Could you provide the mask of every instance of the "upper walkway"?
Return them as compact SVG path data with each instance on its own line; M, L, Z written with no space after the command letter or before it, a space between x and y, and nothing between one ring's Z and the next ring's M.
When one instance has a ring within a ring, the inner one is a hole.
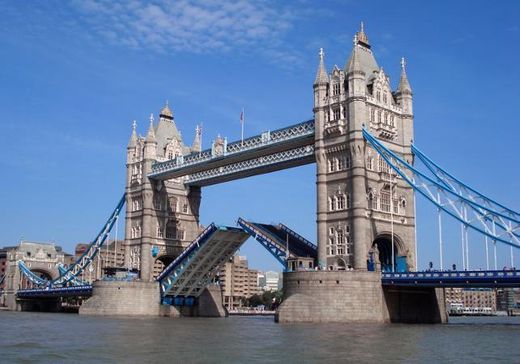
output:
M315 162L314 149L315 127L313 119L273 131L268 131L253 137L227 144L224 139L220 145L214 144L213 148L183 156L179 156L169 161L156 163L152 166L152 170L147 177L157 180L165 180L183 177L186 185L205 186L293 167Z

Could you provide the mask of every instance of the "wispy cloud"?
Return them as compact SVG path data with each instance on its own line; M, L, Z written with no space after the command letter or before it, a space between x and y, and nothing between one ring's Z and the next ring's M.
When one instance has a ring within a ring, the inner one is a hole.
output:
M250 51L277 60L283 59L287 62L298 62L298 55L290 49L290 45L284 43L282 38L292 27L292 23L297 17L288 7L268 1L223 0L213 1L160 0L152 3L139 0L124 1L120 0L75 0L72 4L82 15L82 21L86 22L102 40L134 49L150 49L161 53L184 52L199 54L219 52L242 51Z

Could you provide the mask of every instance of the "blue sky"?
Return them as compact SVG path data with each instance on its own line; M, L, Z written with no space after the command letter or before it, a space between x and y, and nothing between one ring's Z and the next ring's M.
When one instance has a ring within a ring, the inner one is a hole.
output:
M514 209L520 210L518 157L519 153L520 55L520 3L515 1L430 1L332 1L256 2L234 1L209 2L167 1L6 1L0 0L0 142L3 148L0 157L0 245L14 245L20 240L54 241L71 252L77 242L91 241L124 190L125 152L133 118L137 120L139 133L145 134L149 113L157 113L168 99L186 142L191 143L196 123L203 122L205 146L219 133L233 140L240 137L239 114L243 106L246 110L246 136L312 118L312 83L316 72L318 48L325 47L327 67L344 66L359 22L363 21L377 59L396 87L401 56L406 57L408 74L414 93L416 143L428 155L469 184ZM313 165L204 188L200 222L233 224L238 216L266 222L282 222L315 241L315 173ZM425 267L430 259L437 265L436 211L420 199L418 203L419 266ZM275 260L250 241L241 249L254 268L280 270ZM444 261L460 265L460 239L456 223L444 240L451 248ZM482 239L470 236L472 265L483 266ZM508 249L499 250L499 266L507 265Z

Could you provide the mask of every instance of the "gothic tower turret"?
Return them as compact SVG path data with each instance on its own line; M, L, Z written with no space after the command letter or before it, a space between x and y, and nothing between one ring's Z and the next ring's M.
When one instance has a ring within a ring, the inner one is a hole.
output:
M125 237L125 264L128 269L139 271L141 280L150 281L186 247L200 233L199 218L199 209L201 194L200 187L186 187L182 180L157 181L147 178L154 163L184 156L193 152L192 148L184 145L181 135L175 123L171 109L167 103L161 110L157 126L152 115L146 137L137 136L135 122L127 151L127 174L126 197L127 207Z
M327 268L371 270L409 269L414 267L415 219L413 208L414 200L413 192L366 143L362 135L363 127L384 142L388 147L410 160L410 142L413 135L413 123L411 89L403 66L400 84L396 92L392 92L389 78L375 60L363 23L355 36L352 51L343 71L335 66L330 75L326 75L322 54L314 86L314 111L316 127L317 195L318 249L319 263Z

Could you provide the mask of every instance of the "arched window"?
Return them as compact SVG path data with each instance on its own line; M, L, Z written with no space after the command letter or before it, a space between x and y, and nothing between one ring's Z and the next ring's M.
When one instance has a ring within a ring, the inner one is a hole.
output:
M177 226L175 222L176 221L169 221L166 226L166 238L169 239L176 239L177 237Z
M163 238L164 234L163 233L163 228L162 228L160 223L157 223L156 230L156 236L159 238Z
M347 193L346 196L346 207L348 210L351 206L351 197L349 193Z
M342 230L338 230L337 233L337 244L339 245L343 245L345 243L345 239L344 234Z
M335 161L333 157L331 155L328 160L329 170L329 172L334 172L335 170Z
M369 170L373 170L373 157L371 156L370 155L367 159L367 169Z
M337 205L338 210L344 210L345 208L345 195L339 195L338 198L338 207Z
M380 207L382 211L386 212L390 212L391 203L390 198L390 190L389 186L386 186L381 189L380 194Z

